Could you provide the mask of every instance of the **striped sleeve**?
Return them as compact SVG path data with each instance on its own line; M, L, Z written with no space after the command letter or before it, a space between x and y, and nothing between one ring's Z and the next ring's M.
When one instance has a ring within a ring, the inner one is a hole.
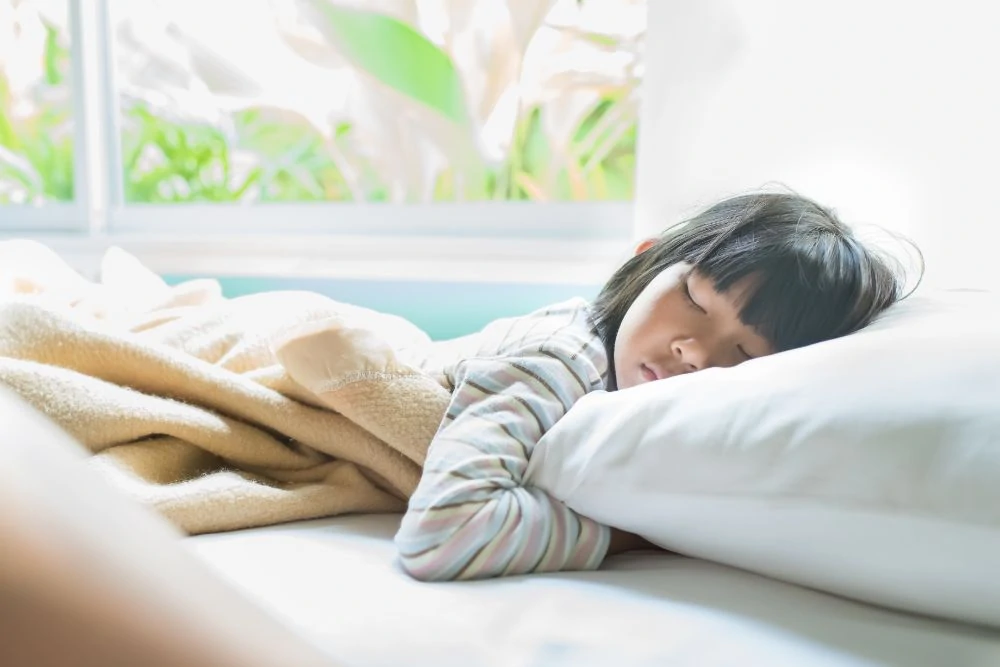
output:
M523 485L524 475L535 444L580 397L604 385L599 370L586 352L593 340L580 347L578 339L555 337L538 346L530 346L500 357L467 359L456 366L455 391L446 417L430 448L424 472L396 538L402 566L410 575L422 580L472 579L535 572L596 569L604 559L610 539L610 529L576 513L540 489Z

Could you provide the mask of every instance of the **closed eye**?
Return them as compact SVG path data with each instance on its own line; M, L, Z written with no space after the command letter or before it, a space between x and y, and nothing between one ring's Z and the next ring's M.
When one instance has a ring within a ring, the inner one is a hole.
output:
M755 358L755 357L751 355L741 346L737 346L737 349L741 356L746 360L751 360Z
M685 277L681 284L683 293L686 300L691 306L703 313L707 314L707 310L697 303L694 299L690 290L688 279L688 277Z

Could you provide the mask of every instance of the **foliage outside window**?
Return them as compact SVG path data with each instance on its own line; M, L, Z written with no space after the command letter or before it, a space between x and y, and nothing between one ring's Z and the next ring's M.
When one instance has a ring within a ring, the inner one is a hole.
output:
M644 5L630 0L436 0L367 0L359 3L318 0L194 0L118 0L112 4L117 37L125 195L128 202L259 201L435 202L497 200L572 201L628 199L632 196Z
M646 0L108 0L113 36L115 100L101 100L116 110L122 191L126 204L209 202L327 202L592 201L632 199L634 185L635 151ZM73 200L73 128L67 0L0 0L0 204Z
M68 26L68 7L65 1L0 0L0 204L42 204L46 202L68 202L74 199L73 164L74 160L72 87L70 83L70 46Z

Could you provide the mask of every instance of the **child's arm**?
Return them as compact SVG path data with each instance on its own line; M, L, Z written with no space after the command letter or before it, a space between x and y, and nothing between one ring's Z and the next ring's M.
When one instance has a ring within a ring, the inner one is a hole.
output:
M586 345L547 344L502 358L478 358L462 362L457 369L454 394L445 421L431 445L422 478L396 537L403 567L414 577L424 580L470 579L542 571L597 569L608 551L610 529L578 514L540 489L523 486L523 479L532 450L541 437L581 396L601 386L601 378Z
M663 551L660 547L637 535L613 528L612 527L609 547L607 553L608 556L639 550L644 550Z

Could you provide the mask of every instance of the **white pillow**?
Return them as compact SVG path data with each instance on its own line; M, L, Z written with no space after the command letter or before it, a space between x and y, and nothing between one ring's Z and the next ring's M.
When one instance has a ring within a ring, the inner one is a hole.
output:
M757 360L729 369L715 369L612 393L598 392L586 396L542 439L529 463L528 479L584 515L640 535L665 548L869 602L966 621L1000 626L1000 302L989 293L947 292L905 300L869 328L852 336Z

